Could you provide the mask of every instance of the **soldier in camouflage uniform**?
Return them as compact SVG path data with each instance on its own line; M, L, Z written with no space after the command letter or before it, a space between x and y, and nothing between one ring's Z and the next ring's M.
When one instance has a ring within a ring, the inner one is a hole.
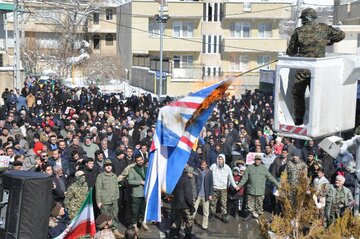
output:
M291 159L287 164L285 168L286 173L287 171L288 179L288 183L289 183L291 188L292 188L290 196L291 196L291 202L294 207L296 206L296 188L301 177L306 177L307 175L307 166L301 159L301 152L295 151L292 155Z
M342 175L338 175L335 181L335 185L331 185L329 189L329 191L326 197L325 211L325 215L327 220L327 225L331 224L333 222L339 217L341 217L344 212L346 208L351 208L354 204L353 196L350 190L344 186L345 179Z
M88 191L88 186L85 179L85 175L83 171L78 171L75 173L76 181L72 184L71 184L67 191L66 196L65 194L64 204L68 211L70 219L73 219L76 215L80 209L87 195Z
M343 40L346 37L344 32L322 23L316 24L315 20L317 17L315 10L311 8L305 8L302 12L300 17L302 21L303 26L296 28L290 40L286 53L290 56L311 57L318 58L325 57L325 50L326 46L329 46L336 42ZM298 69L296 72L293 88L293 93L295 117L295 124L299 125L303 124L303 117L305 113L305 97L304 97L307 86L310 86L311 72L306 69Z

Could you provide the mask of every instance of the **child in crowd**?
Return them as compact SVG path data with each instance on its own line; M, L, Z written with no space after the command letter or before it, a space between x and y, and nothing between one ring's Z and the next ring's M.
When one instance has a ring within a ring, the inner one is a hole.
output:
M240 212L242 210L244 194L244 187L240 188L240 190L236 190L235 188L230 185L228 192L228 207L229 213L227 213L231 215L235 218L238 218L239 214L239 210ZM244 166L239 167L234 167L233 170L233 177L236 184L238 184L244 174L246 167Z

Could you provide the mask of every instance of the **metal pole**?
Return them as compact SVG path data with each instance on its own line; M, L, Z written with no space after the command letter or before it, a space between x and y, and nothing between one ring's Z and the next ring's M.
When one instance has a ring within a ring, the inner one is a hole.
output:
M162 80L163 70L163 8L164 0L161 0L160 13L160 48L160 68L159 85L159 91L158 96L159 94L159 101L162 94L162 88L163 84Z
M15 44L14 55L15 59L14 60L14 78L13 80L14 88L21 88L20 83L20 45L19 26L18 12L19 8L19 2L18 0L14 0L14 6L15 4L14 13L14 46Z

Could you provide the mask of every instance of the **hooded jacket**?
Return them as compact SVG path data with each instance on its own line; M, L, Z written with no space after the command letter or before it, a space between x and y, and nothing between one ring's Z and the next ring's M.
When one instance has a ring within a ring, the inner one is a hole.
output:
M217 158L217 162L215 165L215 163L211 165L210 170L211 170L213 175L213 179L214 189L227 189L229 182L235 189L237 186L233 178L231 169L227 164L221 165L219 163L219 157L223 158L225 163L225 156L224 154L220 154Z

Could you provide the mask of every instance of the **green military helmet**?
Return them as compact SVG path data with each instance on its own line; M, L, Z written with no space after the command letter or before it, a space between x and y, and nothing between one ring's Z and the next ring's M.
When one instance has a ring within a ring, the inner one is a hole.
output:
M299 18L309 18L316 19L317 17L316 11L312 8L307 8L303 10Z

